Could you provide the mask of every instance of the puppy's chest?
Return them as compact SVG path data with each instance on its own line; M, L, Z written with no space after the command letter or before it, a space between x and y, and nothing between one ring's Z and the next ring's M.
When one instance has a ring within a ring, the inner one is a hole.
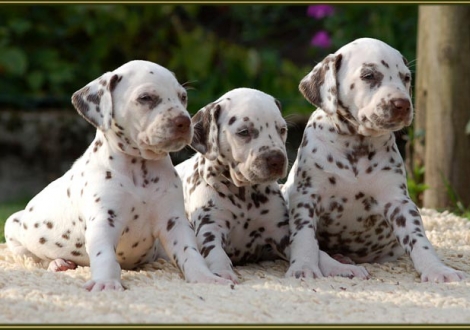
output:
M151 192L156 193L160 193L169 187L175 184L177 175L174 170L171 170L165 166L157 166L151 162L143 160L138 161L133 159L128 166L128 177L132 183L133 189L140 192L145 195L151 195Z
M342 136L331 134L324 137L315 134L308 140L308 144L304 145L299 161L299 174L306 177L310 173L313 177L313 184L319 184L323 189L334 190L352 185L371 189L379 186L386 182L399 181L404 177L405 173L403 162L394 142L393 136L373 138Z
M226 248L234 254L234 258L243 256L235 254L242 252L248 252L258 256L260 253L259 249L269 241L277 242L279 243L288 232L288 219L287 208L283 199L280 195L279 190L268 186L261 191L257 190L249 190L245 191L244 198L237 198L235 202L231 206L226 209L230 211L231 216L229 220L230 232L227 242Z
M366 156L358 158L341 168L329 161L322 170L317 171L313 181L314 192L312 196L316 213L321 219L319 225L323 227L328 227L328 231L359 231L368 230L382 222L382 217L377 214L383 214L384 204L393 198L400 189L402 179L390 170L383 170L387 163L375 156L371 157ZM337 157L338 162L345 164L346 157Z
M231 187L232 194L221 199L224 205L233 215L233 224L239 226L241 225L245 227L244 223L252 221L264 222L270 219L280 218L286 209L284 201L278 189L269 185L253 189L250 187Z

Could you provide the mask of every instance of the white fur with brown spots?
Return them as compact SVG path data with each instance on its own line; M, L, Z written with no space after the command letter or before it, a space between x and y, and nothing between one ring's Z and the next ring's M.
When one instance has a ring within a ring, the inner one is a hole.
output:
M79 113L97 128L96 138L85 152L64 175L50 184L30 201L24 210L14 214L6 221L5 236L9 248L16 254L31 256L36 260L50 260L49 270L60 271L90 265L92 278L84 286L88 291L123 290L121 282L121 268L132 269L147 262L154 261L163 250L180 269L188 282L208 282L231 283L210 272L197 248L194 232L185 215L181 182L167 153L179 150L191 141L193 133L190 117L186 109L187 93L170 71L160 65L146 61L131 61L111 72L106 73L73 94L72 102Z
M201 109L192 119L195 131L194 138L191 145L197 152L193 157L175 167L183 182L185 204L189 219L194 225L199 248L211 271L225 278L238 282L238 277L233 268L233 263L237 264L267 259L286 258L288 239L288 218L287 209L277 181L287 174L288 161L285 146L287 127L280 110L281 105L274 97L257 90L246 88L238 88L228 92L212 103Z
M394 260L405 252L409 254L422 281L441 282L458 281L466 276L463 272L452 269L441 262L425 234L418 208L409 197L404 164L396 145L394 132L411 124L413 116L411 96L411 73L403 56L387 44L375 39L362 38L348 44L324 59L300 82L299 89L309 102L318 107L310 117L295 161L283 190L289 205L291 240L290 267L286 275L298 277L320 277L326 275L318 261L324 250L338 258L345 256L358 263L368 263ZM356 272L355 276L366 278L368 273Z

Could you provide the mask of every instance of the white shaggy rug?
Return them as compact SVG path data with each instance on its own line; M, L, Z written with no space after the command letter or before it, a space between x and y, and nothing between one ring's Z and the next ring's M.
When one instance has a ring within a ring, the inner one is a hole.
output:
M340 277L303 280L283 278L288 264L280 261L246 266L237 268L243 279L240 284L233 286L185 283L175 267L164 261L152 263L139 271L122 271L123 284L129 289L123 292L110 292L90 293L81 287L90 276L89 267L80 267L75 270L59 273L47 272L42 265L33 263L30 259L13 257L4 244L0 244L0 324L130 324L243 324L362 324L373 323L428 324L433 323L470 324L470 221L448 214L424 209L422 213L427 235L446 264L466 272L469 278L461 282L440 284L421 283L408 257L403 257L396 262L383 264L365 264L372 277L368 280L349 279Z

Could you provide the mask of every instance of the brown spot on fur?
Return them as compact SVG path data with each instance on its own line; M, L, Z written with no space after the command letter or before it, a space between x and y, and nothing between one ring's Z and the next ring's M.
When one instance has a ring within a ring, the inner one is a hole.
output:
M174 227L175 223L174 219L172 218L168 220L167 225L167 231L169 231Z
M111 77L109 85L109 91L112 92L113 92L117 85L122 79L122 78L123 77L116 74Z

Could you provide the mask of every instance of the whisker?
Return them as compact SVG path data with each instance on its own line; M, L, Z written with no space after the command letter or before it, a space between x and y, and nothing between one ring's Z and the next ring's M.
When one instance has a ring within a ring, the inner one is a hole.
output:
M192 90L196 89L196 88L192 86L187 86L190 84L196 83L199 81L195 80L192 80L194 81L188 81L181 84L183 88L184 87L187 90Z

